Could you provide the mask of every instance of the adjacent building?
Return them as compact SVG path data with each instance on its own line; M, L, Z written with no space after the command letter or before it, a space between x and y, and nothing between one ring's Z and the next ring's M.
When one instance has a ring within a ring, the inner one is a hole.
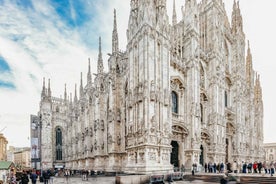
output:
M265 159L266 161L270 161L271 163L271 161L275 162L276 160L276 143L266 143L263 145L265 152Z
M0 134L0 161L6 161L7 159L7 146L8 142L5 136L1 133Z
M28 147L16 147L10 146L8 152L9 156L10 154L8 161L10 161L14 163L15 167L19 170L28 170L32 168L31 165L31 149Z
M30 148L24 148L20 149L14 152L14 164L21 170L31 169L31 153Z
M259 75L254 71L249 41L246 48L245 34L243 30L243 23L239 3L234 1L231 20L228 19L222 0L203 0L198 4L196 0L186 0L182 11L183 15L181 20L177 22L175 4L173 9L172 24L168 20L166 0L153 1L143 0L130 0L130 10L127 34L127 46L125 51L119 50L119 40L117 30L116 10L114 13L114 25L112 35L112 51L108 60L108 69L104 70L100 37L97 67L97 73L93 79L89 60L86 84L84 84L82 73L79 87L76 86L74 95L68 95L65 85L64 98L53 97L49 79L47 88L44 79L38 116L40 120L41 136L41 161L43 169L55 167L64 167L72 169L83 169L104 170L108 172L122 171L136 173L166 172L184 164L187 169L194 163L201 165L207 162L215 162L252 161L264 159L263 138L263 110L262 89Z

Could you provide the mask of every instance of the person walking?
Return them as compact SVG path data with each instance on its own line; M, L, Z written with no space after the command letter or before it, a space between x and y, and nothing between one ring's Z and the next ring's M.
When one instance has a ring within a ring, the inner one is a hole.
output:
M29 178L25 170L24 169L21 177L21 184L28 184L29 182Z
M275 170L273 161L271 161L270 166L270 172L272 177L274 173L274 168Z
M33 170L30 176L30 177L32 184L36 184L36 183L38 177L35 171L36 170Z
M49 179L50 177L47 171L43 171L42 176L43 176L44 184L48 184Z
M235 160L232 166L233 172L236 173L237 173L238 169L238 166L236 161Z
M66 184L68 184L69 180L70 172L67 168L64 173Z

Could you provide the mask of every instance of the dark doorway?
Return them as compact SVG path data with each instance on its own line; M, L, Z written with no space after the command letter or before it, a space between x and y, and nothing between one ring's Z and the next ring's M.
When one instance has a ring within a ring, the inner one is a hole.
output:
M201 152L200 155L200 160L199 160L201 165L204 166L204 149L202 145L200 147Z
M173 166L178 168L179 166L179 161L178 157L179 151L179 146L177 142L178 141L172 141L171 143L172 149L170 162Z
M226 150L225 163L228 163L229 149L229 141L227 137L226 140Z

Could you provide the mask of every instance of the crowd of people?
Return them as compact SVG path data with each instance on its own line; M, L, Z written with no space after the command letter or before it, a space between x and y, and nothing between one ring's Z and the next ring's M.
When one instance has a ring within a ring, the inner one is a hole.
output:
M56 170L52 169L44 170L43 171L32 169L34 170L26 170L14 172L13 170L8 176L4 176L8 178L7 179L3 179L3 181L7 180L7 183L12 184L29 184L30 182L33 184L44 182L42 183L47 184L53 184L54 176L60 176L65 178L65 183L69 183L69 178L72 176L78 176L80 175L83 181L87 181L89 176L95 176L104 174L103 171L98 171L84 170L86 169L80 170L74 170L64 169Z
M44 182L44 184L53 184L53 178L55 175L55 170L43 170L42 173L38 170L32 169L34 170L30 170L16 171L18 172L11 171L11 172L7 177L7 183L12 184L29 184L30 181L32 184L36 184L39 179L40 182Z
M235 161L232 163L229 162L225 164L225 163L222 162L220 163L211 163L213 162L205 163L204 165L204 169L205 173L226 173L224 172L231 173L257 173L261 174L262 173L266 174L270 174L272 177L275 172L276 164L276 162L271 161L271 162L266 161L262 162L258 161L252 162L246 162L242 161L241 164Z

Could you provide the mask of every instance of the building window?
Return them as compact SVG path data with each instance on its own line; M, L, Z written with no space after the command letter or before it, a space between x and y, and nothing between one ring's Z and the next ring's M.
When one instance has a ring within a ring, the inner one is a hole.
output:
M172 112L178 114L178 96L176 92L172 91Z
M201 120L201 123L203 123L203 106L201 102L200 105L200 112L201 118L200 116Z
M62 160L62 132L60 128L57 128L56 131L56 160Z
M226 90L225 93L225 107L228 107L228 95Z

